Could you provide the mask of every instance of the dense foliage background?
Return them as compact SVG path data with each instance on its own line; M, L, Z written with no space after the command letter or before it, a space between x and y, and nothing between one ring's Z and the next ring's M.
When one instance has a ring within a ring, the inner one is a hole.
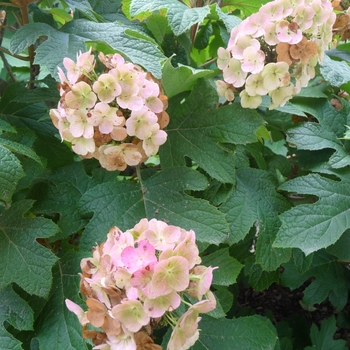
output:
M216 2L164 0L94 0L38 1L15 0L0 2L0 55L1 59L0 90L0 349L5 350L91 349L91 344L82 339L80 325L76 317L65 308L64 300L68 298L83 306L79 292L80 259L91 255L92 246L103 242L110 227L115 225L124 230L132 227L142 218L155 218L195 231L203 263L220 268L214 272L213 290L217 300L217 309L204 316L200 324L200 338L192 349L345 349L349 342L350 316L349 297L350 229L350 144L349 140L350 108L348 98L350 91L349 45L346 41L350 23L350 18L346 15L347 1L334 2L339 21L334 34L333 46L326 54L323 66L317 66L317 77L285 106L270 110L263 106L255 110L241 108L239 101L228 104L219 99L214 83L221 76L216 64L218 47L227 47L230 30L269 1L259 0L225 0ZM49 116L49 112L59 101L57 68L66 56L74 59L79 51L85 52L89 47L107 53L117 52L162 80L164 91L169 98L170 122L166 129L168 140L160 149L159 156L152 157L141 168L140 177L131 166L123 172L108 172L92 159L81 160L60 137ZM155 335L155 341L165 348L169 337L169 330L162 328Z

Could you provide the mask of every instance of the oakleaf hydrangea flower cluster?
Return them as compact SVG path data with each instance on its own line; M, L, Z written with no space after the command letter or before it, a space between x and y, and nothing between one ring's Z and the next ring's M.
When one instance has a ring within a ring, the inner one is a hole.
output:
M124 60L120 54L98 55L99 60L96 64L95 58L91 51L78 54L76 61L66 57L63 62L67 75L58 67L60 82L60 99L57 109L50 110L50 115L54 124L58 129L62 139L71 143L73 151L82 157L98 159L101 165L108 170L125 170L127 165L134 166L139 164L158 152L159 146L165 143L167 135L163 128L169 123L169 117L165 110L167 106L167 97L162 93L159 82L154 79L150 73L146 73L138 66ZM102 73L96 73L95 68L97 64L102 65Z
M105 242L93 249L93 257L81 260L81 275L80 291L85 297L88 310L84 311L80 306L67 299L66 304L67 308L77 315L83 328L83 337L92 339L95 345L94 349L110 350L163 349L154 343L151 337L153 329L159 324L171 324L173 330L168 346L168 350L184 350L189 348L195 343L199 336L198 324L201 319L199 313L206 313L216 308L216 300L210 289L215 268L198 265L201 261L195 239L195 234L193 230L188 231L155 219L142 219L133 229L123 232L117 227L111 228ZM179 318L173 313L183 303L188 308ZM192 304L188 300L199 300ZM96 328L88 329L89 324ZM101 331L95 329L100 327Z
M236 27L232 29L227 49L219 47L217 65L223 72L223 80L217 81L218 94L232 102L239 93L242 107L256 109L262 102L262 96L268 95L271 99L270 109L282 106L304 87L315 75L315 67L318 61L322 62L324 53L332 39L332 27L336 17L331 4L328 0L275 0L262 6L258 12L248 17Z

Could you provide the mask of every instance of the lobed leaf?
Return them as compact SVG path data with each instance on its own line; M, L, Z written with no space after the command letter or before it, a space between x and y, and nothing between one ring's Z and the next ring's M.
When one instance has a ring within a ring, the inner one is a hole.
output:
M334 154L330 157L329 162L330 166L334 168L341 168L350 164L350 156L347 152L342 143L337 137L335 133L324 126L325 125L309 122L302 123L288 130L287 135L287 141L296 145L298 149L305 150L316 150L330 148L336 150Z
M176 0L132 0L130 6L130 14L132 17L147 11L155 11L163 9L167 9L167 16L169 24L172 30L177 37L182 34L191 28L194 24L201 23L204 19L210 12L209 6L202 7L198 7L190 8L184 4Z
M280 189L285 191L318 196L319 200L313 204L305 204L299 205L281 214L280 218L282 223L273 246L277 247L290 248L294 247L299 248L307 255L311 253L334 244L340 237L344 231L350 228L350 209L348 204L350 200L349 183L348 177L344 177L342 181L335 181L321 176L317 174L311 174L306 176L300 177L289 181L280 186Z
M266 3L270 1L268 0L250 0L249 2L240 0L223 0L221 4L222 8L224 6L232 6L237 9L241 10L246 16L248 16L258 11L261 6Z
M111 182L98 185L82 196L81 203L81 210L84 215L94 212L93 218L86 227L81 240L81 248L88 250L97 243L105 242L107 233L112 226L117 226L124 230L131 228L143 217L150 219L156 218L181 227L188 230L193 229L199 242L218 244L225 240L228 228L224 219L224 215L206 201L189 196L182 191L201 190L207 186L207 182L204 176L192 169L179 167L166 169L144 181L141 189L139 184L124 182Z
M0 214L0 255L2 256L3 262L0 267L0 289L14 282L28 293L37 295L42 297L46 297L50 290L52 280L51 269L57 258L46 248L37 242L37 238L47 238L53 235L57 232L57 226L50 220L42 218L30 218L24 216L33 205L33 201L27 200L14 203L11 207Z
M18 180L24 176L23 170L21 165L19 161L8 149L4 147L0 143L0 200L7 202L11 202L12 195L14 194Z
M284 272L281 276L281 281L283 285L293 289L300 287L306 281L312 277L313 279L311 283L305 288L304 292L303 303L309 305L320 304L328 298L338 311L345 307L348 299L348 278L347 273L343 266L332 256L322 251L315 253L312 261L308 268L301 272L298 265L294 262L289 262L283 266Z
M205 69L195 69L189 66L186 66L179 64L178 67L174 68L171 63L171 59L168 59L163 67L162 74L162 86L164 89L166 95L170 98L182 92L191 90L199 78L208 78L213 75L213 71Z
M35 43L40 36L46 36L47 40L42 43L36 50L35 63L46 67L53 77L57 77L57 66L63 67L63 58L68 57L75 60L77 52L82 51L86 51L86 43L93 41L97 43L102 42L108 45L111 49L120 53L128 57L133 62L141 65L148 71L149 71L157 78L161 78L161 62L166 59L157 46L145 38L135 37L136 32L136 28L119 23L96 23L85 20L73 20L67 24L59 31L44 23L34 23L24 26L18 30L12 39L10 45L10 49L12 53L20 53L30 45ZM55 49L59 47L59 52Z
M85 192L96 184L86 173L81 162L74 163L58 169L44 176L40 177L40 181L46 181L47 183L39 182L30 193L30 197L37 200L33 208L33 213L51 215L58 213L60 217L57 224L62 231L53 237L57 240L77 232L86 225L87 220L83 219L79 213L78 206L80 199Z
M8 332L4 326L4 322L9 323L13 327L18 330L33 330L33 322L34 320L33 311L25 301L16 294L10 285L0 291L0 348L3 350L17 350L22 349L21 342L17 340Z
M256 132L264 123L255 110L243 109L238 102L222 108L214 109L218 99L216 91L205 80L199 79L195 85L191 93L184 102L178 97L169 101L168 113L172 116L167 128L168 140L160 149L160 158L162 167L185 166L185 157L189 157L212 177L224 183L234 183L235 177L234 155L223 147L222 143L233 144L243 144L256 142Z
M80 272L80 263L81 259L90 255L92 253L82 252L77 252L69 251L62 258L55 266L53 270L53 284L51 292L46 304L39 316L37 320L37 329L36 338L39 343L39 349L62 350L88 350L87 345L82 336L82 328L75 314L71 312L66 308L65 299L69 299L83 307L83 303L78 295L80 279L77 272Z
M344 350L347 348L346 341L342 339L334 340L334 335L337 329L336 321L334 315L321 323L320 329L313 323L311 327L310 336L312 341L313 347L307 347L306 350L312 349L316 348L320 350Z
M249 232L252 226L255 225L257 238L256 251L256 263L261 264L264 270L275 270L281 263L289 260L290 256L290 250L272 248L272 245L280 225L277 215L285 210L289 209L289 204L281 195L276 192L276 181L271 174L265 171L251 168L237 169L236 176L236 186L231 196L226 203L221 206L220 210L226 214L226 218L230 226L230 234L229 239L230 244L236 243L243 239Z

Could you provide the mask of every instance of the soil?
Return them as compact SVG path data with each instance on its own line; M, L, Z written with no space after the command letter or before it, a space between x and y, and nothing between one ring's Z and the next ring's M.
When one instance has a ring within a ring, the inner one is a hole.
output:
M251 287L245 288L242 284L239 288L239 294L237 300L238 312L248 309L253 309L257 314L269 317L273 324L276 325L283 321L289 322L290 326L294 327L296 323L302 324L309 335L309 328L314 323L320 328L322 321L334 315L339 320L338 315L333 305L328 301L318 304L313 305L316 310L310 311L302 307L301 301L303 297L303 291L311 281L311 279L299 288L292 291L287 287L284 287L278 284L273 284L267 289L263 291L254 291ZM347 345L350 349L350 328L343 328L339 327L334 335L333 339L344 339L347 343ZM350 320L350 300L341 312L341 318Z

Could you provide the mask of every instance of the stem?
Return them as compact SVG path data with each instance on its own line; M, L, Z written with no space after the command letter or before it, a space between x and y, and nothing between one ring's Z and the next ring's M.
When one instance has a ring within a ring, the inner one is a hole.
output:
M30 61L30 58L27 56L23 56L15 54L13 54L7 49L0 46L0 51L9 55L15 58L25 61Z
M21 6L11 3L0 2L0 6L5 6L18 8Z
M37 73L35 68L34 63L35 52L34 45L30 45L28 48L28 53L30 65L30 81L36 80L35 79ZM25 26L23 25L29 24L29 20L28 9L27 5L23 5L20 7L22 19L22 25ZM29 89L33 89L35 85L31 82L27 85Z
M136 167L136 171L137 177L140 183L141 187L142 194L144 194L146 192L146 188L144 187L140 171L140 165L139 163Z
M13 82L16 82L17 80L15 76L12 71L11 67L8 62L3 52L0 51L0 56L9 75Z
M0 48L2 43L5 29L7 20L6 13L5 11L1 11L0 26ZM0 52L0 56L9 75L13 82L16 82L17 80L12 71L11 67L8 62L3 52L1 50Z
M197 32L198 27L198 23L197 23L193 25L191 29L191 39L192 45L193 45ZM203 5L203 0L198 0L197 2L197 6L195 7L202 7Z
M202 68L216 61L217 59L217 57L215 57L199 66L201 68Z

